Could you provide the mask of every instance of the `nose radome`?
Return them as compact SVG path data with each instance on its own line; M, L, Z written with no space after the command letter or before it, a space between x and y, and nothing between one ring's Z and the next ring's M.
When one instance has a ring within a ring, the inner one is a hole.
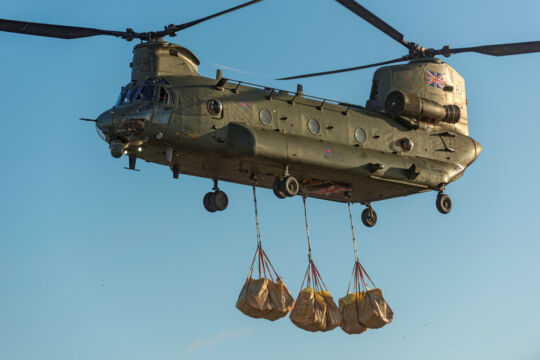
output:
M110 111L106 111L99 116L96 121L96 125L98 129L105 132L112 127L113 123L113 116Z
M104 141L108 143L109 141L108 135L109 135L112 128L113 122L113 118L112 114L108 111L103 113L96 119L96 130L99 137Z

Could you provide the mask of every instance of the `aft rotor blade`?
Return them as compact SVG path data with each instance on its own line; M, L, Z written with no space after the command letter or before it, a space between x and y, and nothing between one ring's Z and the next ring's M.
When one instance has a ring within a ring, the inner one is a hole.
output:
M340 4L344 6L365 20L369 23L377 28L401 44L408 48L409 48L409 43L404 40L404 36L398 31L378 17L362 6L353 0L337 0Z
M464 48L448 49L445 51L445 49L440 50L440 53L444 55L446 51L448 53L454 54L468 52L474 52L494 56L502 56L523 54L530 53L540 52L540 41L534 41L532 42L525 42L513 43L490 45L472 47Z
M1 31L48 37L67 39L73 39L101 35L110 35L120 37L124 36L124 32L103 30L99 29L80 27L46 24L41 23L27 22L3 19L0 19L0 31Z
M290 80L294 79L311 77L327 75L344 72L359 70L377 66L385 65L404 61L411 60L410 56L406 56L392 60L366 65L354 67L328 71L308 74L294 76L276 79L279 80Z
M204 17L197 20L192 21L179 25L175 25L175 29L174 27L175 32L180 31L198 24L200 23L211 19L228 13L251 5L259 2L263 0L254 0L234 7L214 14L209 16Z

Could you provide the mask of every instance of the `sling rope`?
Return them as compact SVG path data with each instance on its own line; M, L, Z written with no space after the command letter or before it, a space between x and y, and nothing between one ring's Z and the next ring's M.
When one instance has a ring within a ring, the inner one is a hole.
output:
M306 202L306 198L304 195L303 200L303 201L305 220L306 230L308 246L308 259L311 264L313 262L312 257L311 246L309 232L309 227L307 217Z
M315 291L327 290L326 286L312 258L312 254L310 238L309 233L309 227L307 218L306 197L303 197L304 213L305 217L306 231L308 247L308 267L305 274L304 279L301 286L301 290L304 286L305 283L307 287L308 286L312 286Z
M248 274L248 278L251 278L256 264L256 262L258 266L259 278L264 277L265 278L269 277L272 281L274 277L279 278L279 277L275 269L270 261L268 257L262 248L262 244L260 226L257 203L256 194L256 188L253 184L253 193L255 214L256 224L257 246L253 260Z
M355 261L359 261L357 246L354 229L353 220L351 210L351 204L349 200L347 203L348 204L348 208L350 220L351 230L352 234L353 246L355 257Z
M261 239L261 235L260 228L258 210L257 205L256 192L256 188L254 184L253 187L253 193L254 205L256 222L256 226L257 246L260 247L261 247L262 242Z

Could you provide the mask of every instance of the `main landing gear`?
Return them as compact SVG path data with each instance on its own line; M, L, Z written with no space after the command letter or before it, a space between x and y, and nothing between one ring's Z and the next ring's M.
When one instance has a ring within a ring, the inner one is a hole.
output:
M294 177L290 175L288 165L285 165L282 177L276 177L273 183L273 191L276 196L281 199L288 197L292 197L298 194L300 187L298 180Z
M212 213L218 211L222 211L226 209L228 205L228 198L225 192L219 190L218 185L218 180L215 178L214 183L213 192L209 192L204 196L203 200L203 204L206 210Z
M452 202L450 197L446 194L445 194L441 191L440 191L437 196L436 201L436 206L439 212L443 214L449 214L452 208Z
M363 223L366 227L373 227L377 222L377 215L375 211L373 209L370 204L367 204L366 210L365 208L361 214L361 218Z
M298 181L295 177L291 176L287 176L283 178L275 178L273 185L273 191L276 196L281 199L288 197L292 197L298 194L300 186Z

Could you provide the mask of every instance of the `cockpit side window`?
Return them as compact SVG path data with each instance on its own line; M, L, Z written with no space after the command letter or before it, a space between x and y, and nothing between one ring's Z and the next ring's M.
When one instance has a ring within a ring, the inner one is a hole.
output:
M159 100L159 102L166 104L174 104L174 94L167 89L162 87L158 89L159 84L169 84L165 79L149 79L138 86L133 82L123 87L121 91L115 106L119 106L137 101L154 101Z
M130 85L127 90L124 98L121 105L123 104L127 104L127 103L131 102L132 97L136 89L137 88L133 85Z
M150 85L146 84L139 87L137 92L135 96L133 97L133 101L151 101L155 100L155 89L154 85Z
M174 104L174 94L169 89L162 87L161 87L159 91L159 95L158 102L164 104Z
M122 105L124 101L127 91L128 91L128 87L126 86L127 87L122 87L121 91L117 100L115 104L115 107Z

